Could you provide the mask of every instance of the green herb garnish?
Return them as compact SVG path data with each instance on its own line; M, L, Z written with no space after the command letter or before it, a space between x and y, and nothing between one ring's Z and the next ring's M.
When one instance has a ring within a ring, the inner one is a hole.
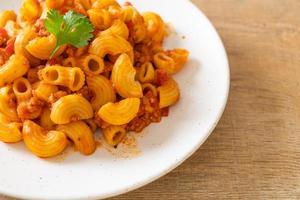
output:
M53 57L62 45L69 44L77 48L87 46L89 41L93 36L92 32L94 31L93 25L90 22L87 17L81 14L77 13L73 11L68 11L65 15L61 15L57 10L51 10L47 13L47 17L45 21L45 26L47 30L51 33L56 36L57 41L54 49L51 54L51 58Z

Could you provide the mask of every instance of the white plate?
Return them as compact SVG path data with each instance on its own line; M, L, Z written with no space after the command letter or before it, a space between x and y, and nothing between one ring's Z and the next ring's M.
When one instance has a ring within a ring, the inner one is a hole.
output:
M226 54L221 41L214 28L205 16L188 0L150 0L134 0L130 1L141 11L154 11L162 15L165 21L170 23L176 32L169 37L166 43L166 47L178 47L187 48L191 53L190 60L185 68L175 77L181 88L181 100L177 105L171 108L170 116L158 124L154 124L145 130L142 137L138 139L138 145L142 153L138 157L128 158L120 158L112 155L103 149L99 148L94 155L87 157L82 156L77 153L70 153L62 160L55 159L47 160L39 159L26 150L23 144L12 145L0 144L0 193L12 196L29 199L89 199L104 198L127 192L142 186L166 174L180 164L199 148L213 130L222 114L226 104L229 88L229 69ZM16 8L16 0L10 1L1 1L0 9Z

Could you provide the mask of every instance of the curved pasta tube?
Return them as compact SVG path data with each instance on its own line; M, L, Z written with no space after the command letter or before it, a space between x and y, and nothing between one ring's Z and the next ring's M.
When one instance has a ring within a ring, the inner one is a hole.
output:
M23 130L22 130L24 142L27 148L38 157L46 158L55 156L59 154L67 147L68 141L66 136L63 132L57 131L51 131L47 132L41 127L33 122L29 120L26 120L23 124Z
M38 37L37 36L33 28L34 27L28 26L20 31L20 32L16 38L15 45L15 54L18 55L22 55L26 57L29 61L32 66L36 66L40 65L40 60L36 58L27 51L25 47L29 42L31 40L34 38Z
M140 99L138 98L128 98L116 103L108 103L101 107L99 111L98 110L98 115L101 119L110 124L115 125L123 125L128 123L134 118L135 118L139 110L140 104Z
M14 143L18 142L22 140L22 136L21 129L22 124L20 123L12 122L5 116L1 114L0 115L0 141L7 143Z
M58 9L62 7L65 1L66 0L46 0L46 4L47 8L52 9Z
M112 146L116 146L123 140L126 135L126 131L124 127L122 126L109 126L109 127L102 130L103 135L107 142Z
M130 24L132 24L130 31L130 34L135 43L139 43L140 42L145 38L147 34L147 30L145 25L144 20L140 13L132 6L128 6L123 9L123 16L122 16L125 22L130 22Z
M125 98L134 97L143 97L141 84L137 81L135 81L136 70L133 66L129 57L127 54L121 54L115 63L113 67L111 78L112 81L117 91L121 96Z
M22 77L15 80L13 84L13 91L17 99L18 103L23 102L29 100L32 96L32 90L31 85L28 80Z
M156 88L153 84L149 83L146 83L142 85L143 92L144 94L148 91L151 91L154 96L157 97L158 95L157 89Z
M110 27L112 23L113 20L112 19L109 12L107 10L103 9L96 9L94 8L87 11L87 12L91 22L95 27L101 30L104 30Z
M153 66L151 62L146 62L148 63L144 63L137 71L137 78L140 82L145 83L153 82L155 78L155 71Z
M184 65L187 61L189 56L189 52L187 50L183 49L173 49L175 50L171 50L167 51L167 54L174 60L175 64L175 70L174 68L175 73L181 70Z
M10 102L13 100L12 97L13 96L14 98L14 94L12 88L12 87L13 86L10 85L0 88L0 112L4 115L9 119L12 121L18 121L18 117L16 109L16 105L12 106Z
M4 28L6 30L9 37L15 37L19 34L20 28L20 26L14 21L11 20L7 22Z
M162 108L168 107L174 104L179 100L180 94L179 88L176 82L176 81L171 78L165 83L165 84L157 88L158 94L159 92L159 107Z
M58 131L64 132L67 136L69 138L73 141L75 145L77 150L81 153L85 155L90 155L95 152L96 148L96 146L93 133L87 124L81 121L77 121L79 122L74 122L64 125L59 125L57 128Z
M8 61L0 68L0 87L4 86L4 85L12 82L16 79L25 75L29 68L29 63L27 59L24 56L20 55L12 55Z
M22 5L20 9L20 15L22 20L27 21L30 23L33 23L35 20L39 18L42 12L42 10L39 2L35 0L24 0Z
M55 125L55 123L51 120L50 116L51 112L49 108L47 107L45 107L42 112L40 116L39 123L40 121L40 126L48 130L51 130Z
M8 21L11 21L9 20L15 21L17 16L16 15L14 11L10 10L8 10L0 12L0 28L4 28Z
M51 113L50 117L53 122L57 124L66 124L75 121L81 120L88 119L93 117L93 110L91 104L83 97L79 95L74 94L72 95L68 95L61 98L52 105Z
M48 84L42 81L38 81L40 82L37 82L32 85L33 89L33 96L37 97L37 98L47 102L50 96L56 92L58 91L58 87L54 85Z
M35 57L40 59L42 60L46 60L50 58L51 54L54 49L56 45L56 37L52 34L46 37L38 37L30 41L25 47L28 52ZM66 45L65 45L61 47L60 48L54 56L54 57L59 55L62 54L66 47Z
M97 75L99 76L95 76L87 77L87 84L89 88L92 92L93 93L93 97L91 101L91 104L94 110L97 111L105 104L109 102L115 102L116 100L116 95L113 87L110 81L105 77L101 75Z
M102 34L110 34L110 35L112 34L117 35L127 40L129 36L129 31L127 25L121 20L115 20L110 28L106 29L106 30L99 33L99 35Z
M106 9L110 6L120 6L117 2L116 0L95 0L92 5L92 8L105 9Z
M46 83L54 85L59 85L67 87L73 91L77 91L81 89L83 86L85 82L85 76L83 72L80 68L74 67L65 67L57 65L52 65L54 66L48 66L41 70L40 75L42 80Z
M153 58L155 66L158 68L166 70L169 74L174 74L181 70L183 66L187 61L188 59L189 53L187 50L183 49L173 49L175 50L171 50L164 52L160 52L154 55L154 58Z
M89 49L89 53L97 55L101 57L101 58L105 58L103 57L108 54L113 55L117 55L122 53L126 53L132 51L132 47L128 41L121 37L117 35L109 34L105 34L98 36L91 44Z
M80 59L80 66L85 73L93 75L97 75L103 72L104 70L104 62L102 58L98 56L90 54L90 55L85 56Z
M165 25L162 19L158 14L151 12L147 12L143 13L143 18L145 22L147 29L147 35L148 39L150 39L155 43L161 43L166 35L166 32Z
M168 74L172 74L176 73L176 68L174 59L169 56L164 52L160 52L156 54L155 54L153 58L153 59L155 66L159 69L164 69Z

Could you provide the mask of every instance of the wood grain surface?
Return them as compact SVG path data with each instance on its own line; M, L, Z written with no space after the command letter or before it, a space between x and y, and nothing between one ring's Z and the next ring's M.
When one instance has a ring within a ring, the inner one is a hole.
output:
M211 199L300 199L300 85L300 0L192 0L206 14L216 27L222 38L228 53L231 69L231 90L228 104L225 112L216 129L202 147L190 158L175 170L164 177L138 190L110 199L114 200L146 200L151 199L172 200Z

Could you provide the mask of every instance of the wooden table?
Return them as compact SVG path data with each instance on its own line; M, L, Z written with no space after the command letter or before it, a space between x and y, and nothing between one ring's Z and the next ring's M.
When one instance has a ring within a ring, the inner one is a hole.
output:
M231 69L231 90L228 104L225 112L217 128L205 143L195 154L179 167L164 177L140 189L112 199L113 200L157 199L165 200L216 199L300 199L300 80L300 0L192 0L196 5L203 10L214 24L222 37L228 53Z

